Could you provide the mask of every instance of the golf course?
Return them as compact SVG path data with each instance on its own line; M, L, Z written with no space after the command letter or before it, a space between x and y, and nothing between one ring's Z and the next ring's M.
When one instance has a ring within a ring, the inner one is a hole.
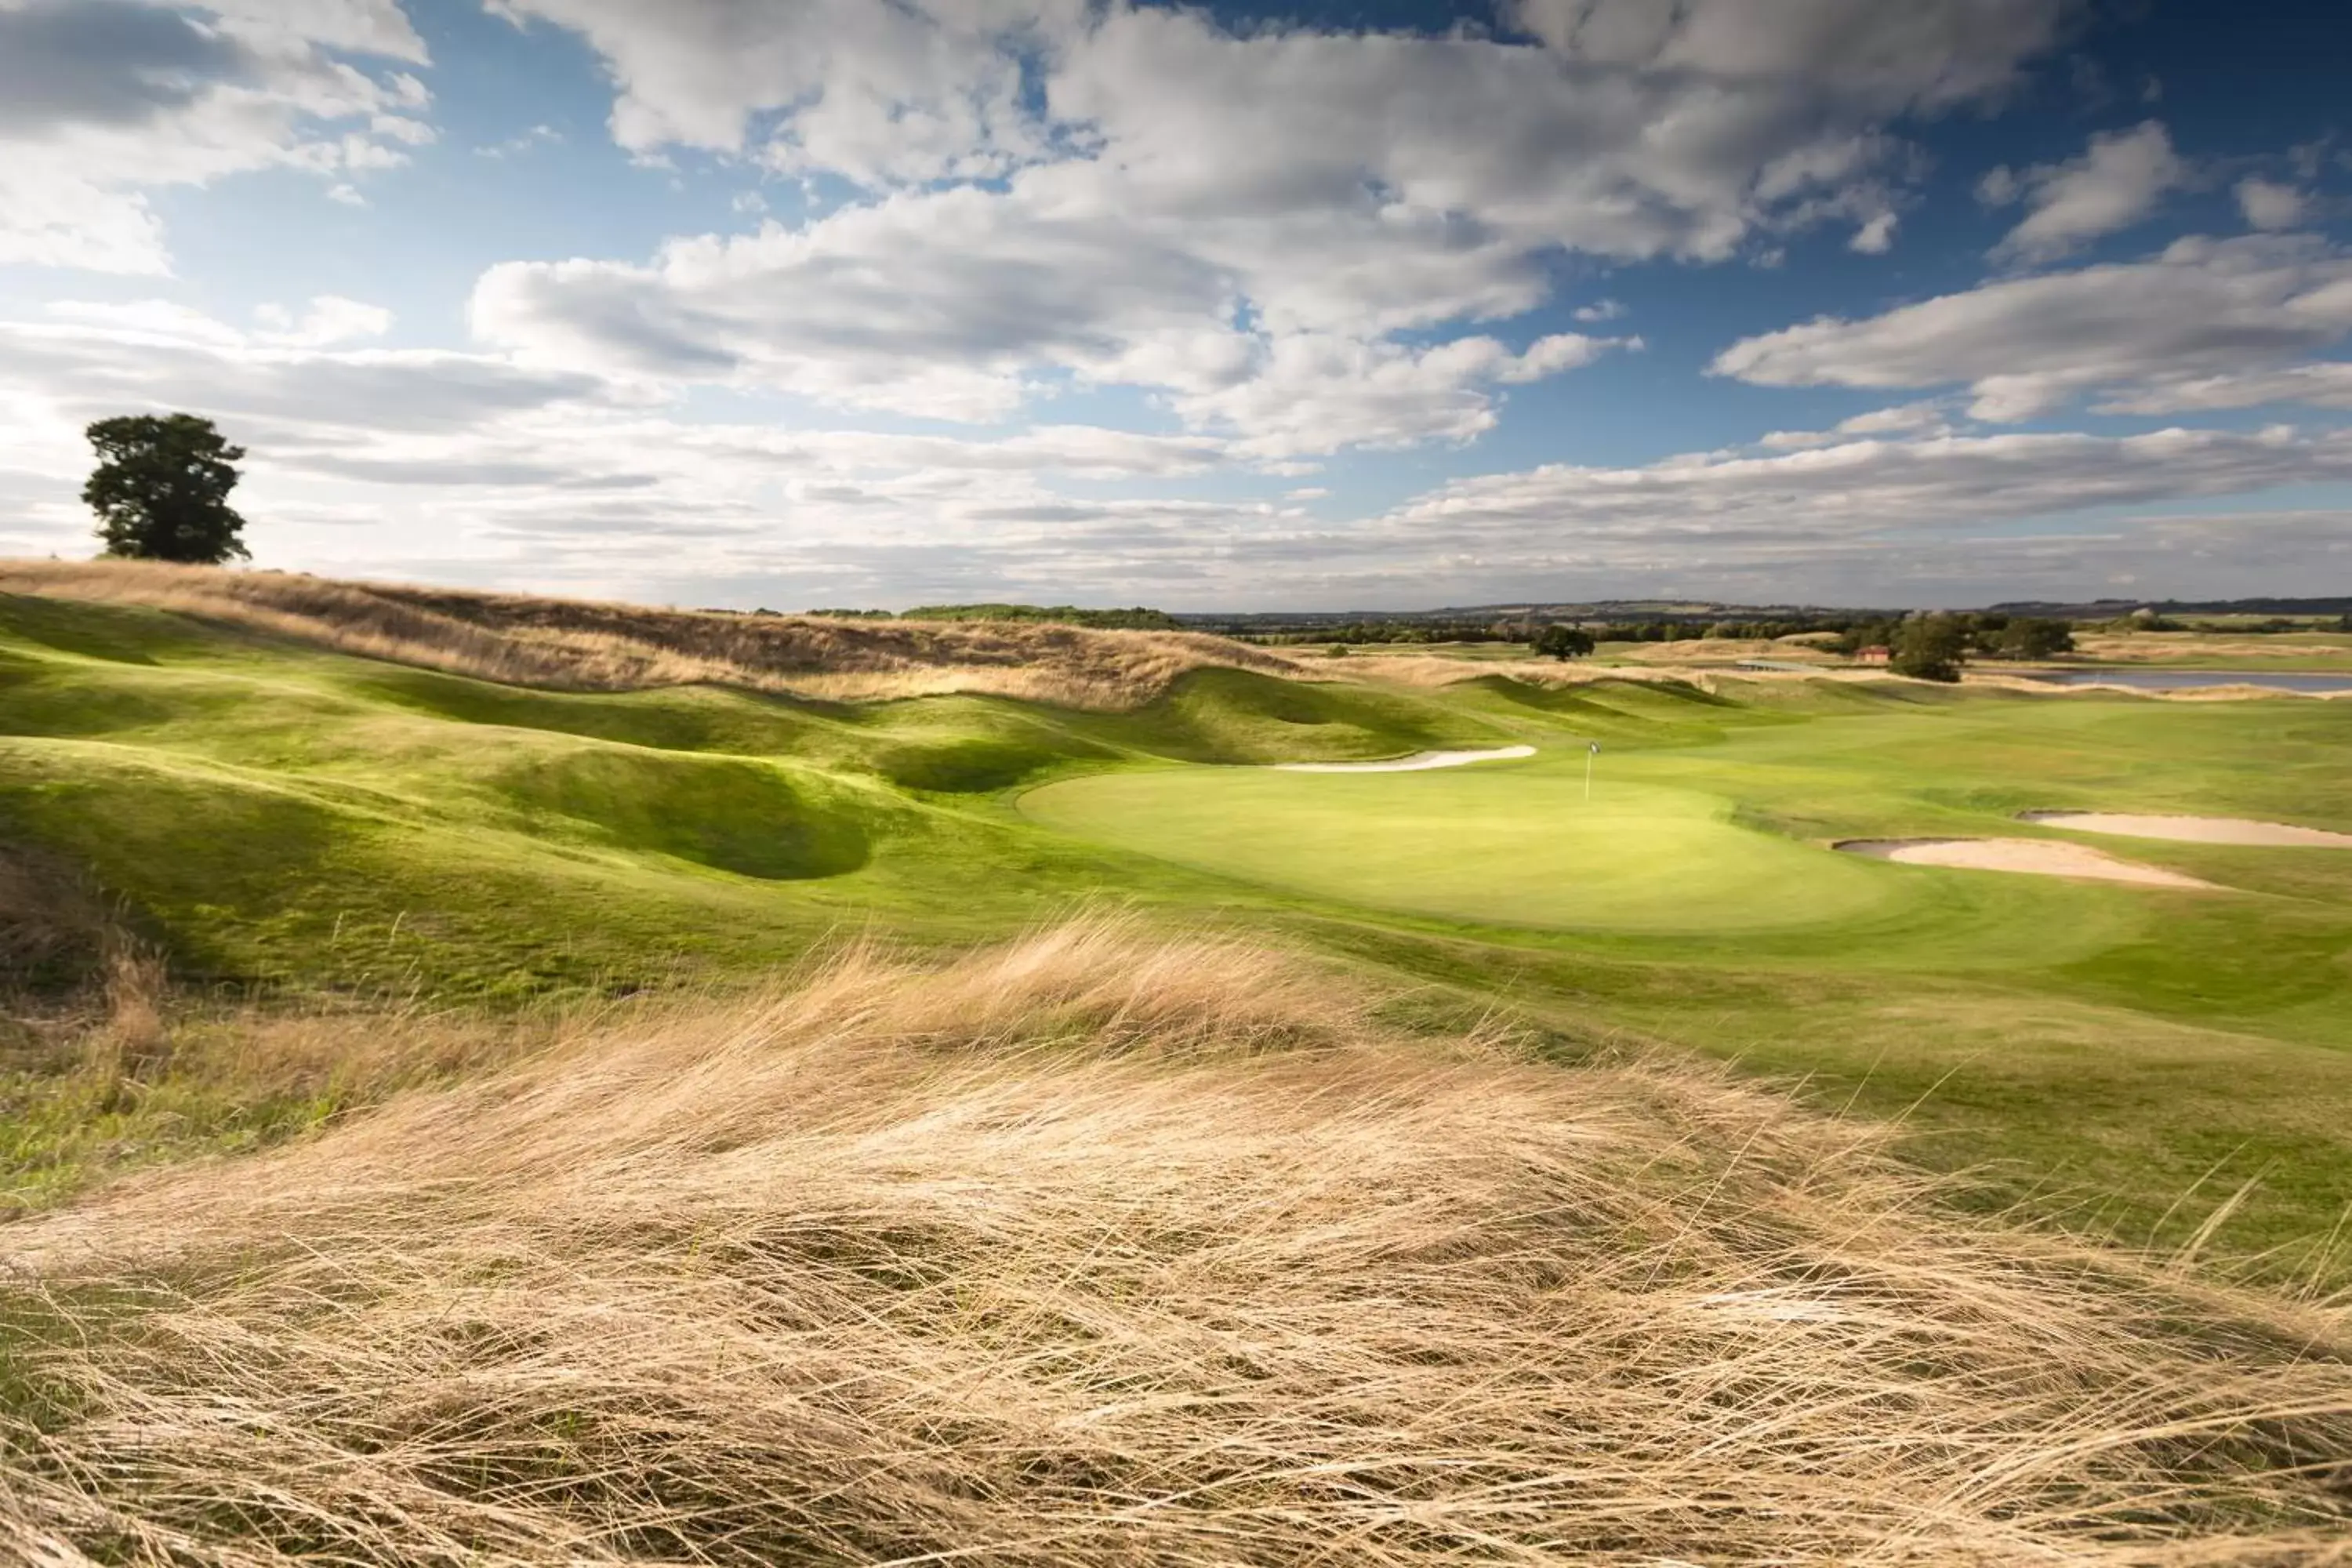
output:
M1903 1562L2128 1561L2135 1542L2299 1563L2341 1531L2343 1222L2352 1193L2352 701L2286 695L2196 700L1841 674L1567 669L1525 661L1281 660L1243 645L1142 632L928 633L482 597L185 570L22 569L0 601L0 942L14 986L0 1061L0 1555L88 1542L126 1562L931 1561L972 1539L1014 1542L1008 1562L1296 1562L1378 1536L1371 1562L1482 1561L1499 1540L1562 1560Z
M2053 811L2200 815L2352 831L2352 703L2297 698L2217 701L1728 676L1552 683L1465 666L1473 678L1440 688L1199 668L1129 709L1083 709L968 694L850 704L702 686L604 693L532 689L358 657L141 606L19 595L0 602L0 826L122 901L178 975L215 994L403 997L505 1010L749 980L856 930L928 948L970 944L1099 900L1264 932L1376 973L1434 1012L1510 1009L1578 1050L1635 1040L1721 1058L1826 1102L1901 1119L1915 1158L1973 1175L1988 1203L2027 1202L2139 1242L2187 1235L2231 1201L2219 1245L2269 1268L2302 1268L2352 1199L2352 855L2340 848L2125 838L2029 821ZM204 1143L208 1118L178 1116L168 1137L93 1132L35 1094L6 1150L18 1202L68 1189L111 1159ZM1909 840L2042 841L2204 886L2149 885L1874 859L1836 846ZM1530 752L1411 771L1288 771L1286 763L1362 763L1442 748Z

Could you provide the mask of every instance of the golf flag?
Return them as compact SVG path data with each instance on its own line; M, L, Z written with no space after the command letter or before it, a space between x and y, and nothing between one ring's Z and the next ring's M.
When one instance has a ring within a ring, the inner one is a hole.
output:
M1600 742L1594 741L1590 742L1590 752L1594 754L1598 753L1601 748Z

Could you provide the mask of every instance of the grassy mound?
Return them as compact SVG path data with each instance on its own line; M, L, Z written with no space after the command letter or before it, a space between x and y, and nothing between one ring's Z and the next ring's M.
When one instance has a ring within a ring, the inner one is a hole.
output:
M566 1039L476 1085L418 1094L279 1154L172 1176L6 1230L0 1542L42 1561L293 1563L975 1561L1021 1564L1750 1561L1793 1563L2314 1562L2352 1521L2329 1469L2352 1445L2352 1379L2339 1316L2250 1294L2203 1289L2016 1229L1944 1217L1863 1132L1687 1067L1532 1065L1500 1039L1396 1037L1328 978L1244 944L1161 943L1093 923L921 975L858 956L767 1001L650 1015Z
M836 876L857 868L866 859L869 841L857 816L849 808L817 805L775 765L738 759L691 757L603 748L583 748L513 763L494 776L494 788L515 803L543 832L549 816L619 847L663 854L753 879L785 879Z
M1106 710L970 692L858 704L727 685L552 690L352 656L389 614L430 614L547 661L578 658L575 686L611 673L565 608L487 630L446 605L263 574L161 575L294 599L342 629L261 636L264 621L0 593L0 838L47 855L126 903L181 984L289 1005L372 1005L386 995L502 1013L656 989L752 985L837 931L871 929L938 949L996 940L1101 890L1334 947L1480 1007L1500 997L1580 1037L1625 1031L1762 1065L1915 1129L1908 1151L1944 1168L1987 1167L2099 1230L2179 1242L2242 1183L2226 1247L2284 1277L2313 1263L2352 1194L2352 1016L2342 957L2352 934L2352 859L2256 847L2152 843L2139 858L2234 891L2204 896L1852 860L1820 847L1835 838L2010 836L2026 809L2139 810L2246 816L2352 831L2342 780L2352 705L2303 700L2194 704L1856 682L1585 679L1443 658L1450 684L1391 681L1394 659L1347 660L1348 680L1307 684L1214 665L1177 672L1146 700ZM0 1190L51 1194L225 1122L166 1074L120 1092L39 1074L0 1084L0 1123L58 1128L0 1149ZM1538 756L1461 773L1337 779L1261 774L1234 764L1346 760L1523 743ZM1603 742L1594 807L1581 800L1587 742ZM296 1125L307 1087L281 1098Z
M1289 664L1259 649L1200 633L1097 629L1016 621L883 621L697 611L326 580L303 575L116 561L0 563L0 593L144 606L350 653L509 683L578 690L618 690L708 683L823 698L868 700L960 690L988 691L1078 708L1123 709L1149 700L1186 671L1222 665L1282 673Z

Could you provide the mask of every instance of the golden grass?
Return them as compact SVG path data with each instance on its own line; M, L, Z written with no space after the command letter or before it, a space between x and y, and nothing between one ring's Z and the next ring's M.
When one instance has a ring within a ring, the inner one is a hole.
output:
M1017 1565L1577 1563L2189 1563L2346 1562L2352 1393L2340 1308L2250 1294L1940 1207L1863 1129L1813 1116L1709 1069L1638 1061L1567 1068L1524 1062L1503 1038L1428 1042L1383 1033L1342 983L1264 950L1092 921L924 973L861 952L767 1000L639 1014L467 1085L416 1093L281 1153L163 1174L0 1231L12 1401L0 1431L0 1555L55 1563L982 1563Z
M89 982L103 973L109 955L121 944L119 925L96 886L66 860L32 847L0 840L0 993L33 986L70 988Z
M865 701L958 691L981 692L1072 707L1121 710L1150 700L1184 672L1214 665L1292 674L1288 662L1238 643L1202 634L1103 630L1037 624L867 621L792 616L750 616L320 579L304 575L101 559L94 562L0 562L0 591L150 606L351 653L519 685L609 691L707 682L827 700Z
M2282 659L2307 658L2316 654L2347 651L2340 636L2323 634L2272 634L2232 636L2219 632L2157 633L2076 632L2075 651L2078 656L2105 663L2127 663L2178 660L2186 658L2272 658Z

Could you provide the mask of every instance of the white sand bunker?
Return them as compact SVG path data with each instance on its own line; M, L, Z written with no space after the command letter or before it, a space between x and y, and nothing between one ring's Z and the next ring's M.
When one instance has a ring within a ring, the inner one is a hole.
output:
M1307 773L1384 773L1423 771L1457 766L1486 761L1522 758L1536 754L1536 748L1528 744L1488 750L1424 752L1393 760L1355 763L1276 764L1276 770Z
M2095 833L2189 842L2242 846L2352 847L2352 834L2247 819L2189 816L2038 811L2021 814L2020 819L2040 825Z
M1832 847L1837 850L1905 863L2097 879L2179 888L2209 889L2215 885L2178 873L2116 858L2095 849L2055 840L2001 838L1926 838L1841 841Z

